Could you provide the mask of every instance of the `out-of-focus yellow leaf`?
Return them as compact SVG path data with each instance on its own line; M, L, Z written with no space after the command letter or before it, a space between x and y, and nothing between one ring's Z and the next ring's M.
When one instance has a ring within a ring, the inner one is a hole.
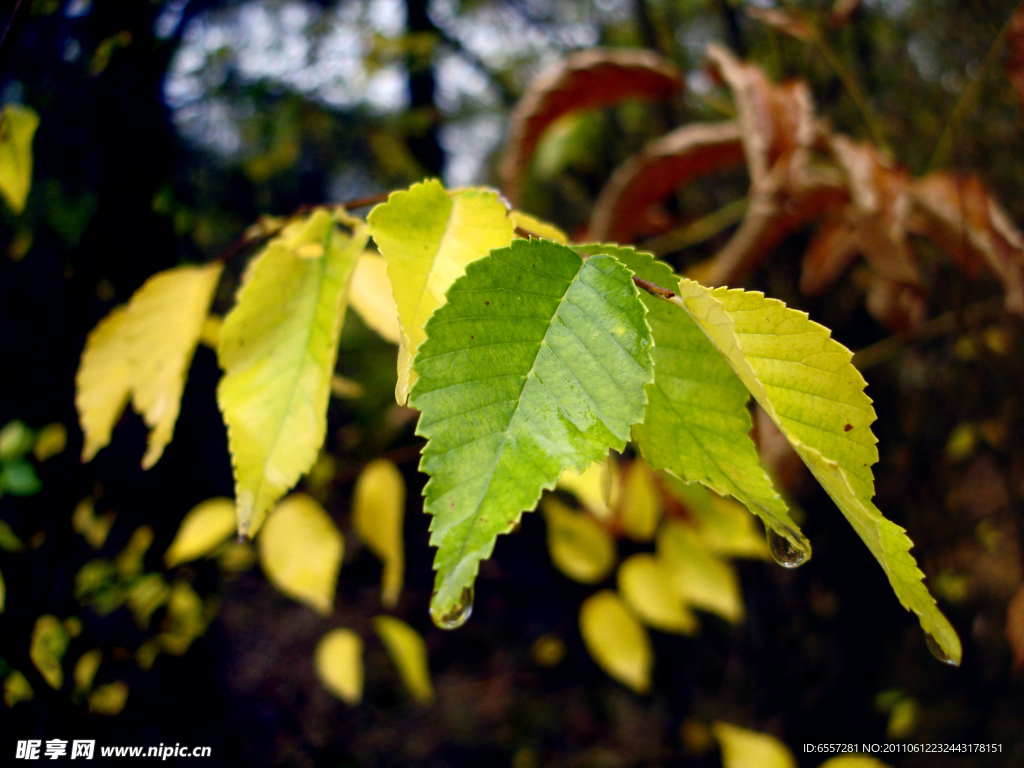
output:
M697 522L699 537L708 550L723 557L744 557L768 560L770 556L765 534L755 517L741 504L733 499L720 496L696 484L691 490L703 497L703 502L688 505L688 510Z
M123 710L128 697L129 689L127 683L123 681L117 681L99 686L91 693L88 699L88 711L93 714L113 716L118 714Z
M109 511L99 516L95 515L93 498L85 498L77 504L72 514L72 528L83 537L90 546L96 550L100 549L105 542L116 516L114 512Z
M73 676L76 692L83 693L91 688L96 674L102 660L102 650L98 648L94 648L82 654L79 658L74 667Z
M218 347L221 329L223 324L223 318L217 315L208 315L204 321L199 336L199 343L215 351Z
M373 620L375 630L381 639L398 670L405 687L417 702L423 704L432 702L434 694L430 678L426 646L421 636L410 626L398 619L388 616L376 616Z
M530 656L534 663L543 668L550 668L558 665L565 658L567 651L566 643L560 638L554 635L542 635L531 645Z
M174 584L167 602L167 611L162 626L162 630L159 636L159 648L174 655L183 655L194 640L204 634L216 610L216 602L209 602L205 605L200 597L188 583L180 581Z
M909 696L898 699L894 704L890 712L886 730L887 737L891 740L902 740L908 738L917 728L919 721L919 707L915 699Z
M58 422L43 427L37 435L33 453L37 461L42 462L63 452L67 443L67 430L64 424Z
M818 768L890 768L890 766L873 757L862 755L842 755L831 758L823 763Z
M5 678L3 696L5 704L10 708L21 701L32 700L34 693L27 679L20 671L14 670Z
M11 104L6 106L0 114L0 193L14 213L21 213L24 208L31 185L33 164L32 143L34 135L39 123L39 117L35 111L22 105Z
M20 540L6 521L0 520L0 550L11 552L16 552L23 551L25 547L24 543Z
M547 524L547 544L552 561L561 572L570 578L584 584L594 584L604 579L614 566L616 554L615 543L609 533L590 514L574 512L552 496L542 501L542 508Z
M39 617L35 623L30 643L29 655L32 661L48 684L55 689L59 689L63 684L64 676L62 665L62 660L70 641L70 635L64 624L54 616L48 614Z
M676 593L689 605L715 613L734 624L742 619L744 611L738 579L732 566L706 549L692 527L674 520L668 520L659 530L656 542L657 556L667 570Z
M330 386L331 394L342 399L357 399L365 396L365 388L357 381L336 374L331 377Z
M610 453L604 463L594 462L581 473L577 473L571 470L565 470L557 482L559 488L570 491L598 519L604 521L610 519L613 507L617 505L620 494L620 481L617 463Z
M363 652L363 643L358 634L350 629L335 629L325 634L318 643L315 653L315 668L321 683L333 694L350 706L358 704L362 697L364 680L362 656Z
M355 486L353 502L353 525L358 536L383 563L382 584L382 603L387 607L394 607L401 592L404 576L403 522L405 502L405 484L402 476L395 464L383 458L369 463L360 475Z
M233 534L236 526L235 507L233 501L224 497L216 497L201 502L186 514L170 546L163 557L167 568L211 554Z
M661 504L653 474L644 461L636 460L629 466L623 485L620 503L620 523L627 536L638 541L648 541L652 539L662 514Z
M222 270L222 263L218 262L203 266L183 266L160 272L149 279L132 297L128 306L128 358L131 366L132 403L150 429L142 465L146 470L154 465L171 439L178 414L186 376Z
M621 596L637 616L646 624L655 629L687 635L693 635L699 630L698 619L678 595L665 568L653 555L641 553L633 555L621 564L617 574L617 582Z
M171 589L160 573L149 573L134 581L128 592L128 605L139 627L144 629L148 628L153 613L167 602L171 593Z
M119 576L124 577L136 576L142 573L144 569L143 559L153 541L154 531L150 526L146 525L138 528L132 533L124 549L120 552L115 560L115 567Z
M82 460L88 462L102 448L108 444L114 427L130 397L132 382L132 369L129 362L127 333L128 321L127 307L122 306L114 309L89 332L76 377L76 395L75 400L84 437Z
M548 239L556 242L568 244L569 239L566 233L556 226L540 219L532 215L519 210L514 210L509 214L516 229L524 231L529 234Z
M133 296L127 306L115 308L88 336L76 379L76 403L85 439L82 460L87 461L109 442L111 432L129 396L150 430L142 467L149 468L158 460L172 435L178 414L187 371L196 347L222 267L220 262L200 267L185 266L167 270L151 277Z
M307 217L290 224L255 257L248 279L239 292L237 303L224 320L217 355L225 372L218 387L218 402L226 423L235 479L239 534L253 536L274 504L315 462L326 433L326 413L351 274L366 242L366 228L358 224L350 236L339 231L336 215L320 208Z
M720 721L712 724L712 730L721 745L723 768L796 768L796 762L790 751L781 741L770 735L742 728Z
M318 502L308 495L296 494L282 501L268 517L258 541L261 565L271 582L283 593L310 606L323 615L330 614L334 601L337 578L343 555L343 536Z
M638 693L644 693L649 690L653 657L648 633L615 592L608 590L601 590L587 598L581 605L579 620L581 635L592 657L609 675Z
M401 332L396 401L404 405L416 377L409 364L426 336L423 326L436 308L446 303L445 294L453 282L464 273L466 264L487 255L491 249L507 246L513 238L513 225L505 206L494 191L468 190L447 192L438 180L428 180L407 190L391 193L387 202L374 208L367 217L374 240L387 263L387 274L391 284L400 320Z
M352 279L349 300L352 307L360 316L366 325L388 341L398 344L400 339L400 327L397 307L387 275L386 263L382 257L371 252L364 252L359 258Z

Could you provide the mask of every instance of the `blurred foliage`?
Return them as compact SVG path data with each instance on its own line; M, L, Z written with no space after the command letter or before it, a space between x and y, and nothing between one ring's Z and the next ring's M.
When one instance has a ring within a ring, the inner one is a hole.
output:
M1018 765L1024 757L1021 670L1022 494L1024 490L1022 330L993 282L968 281L935 250L921 249L928 291L926 319L912 333L892 333L865 312L866 274L856 264L823 296L803 297L798 274L810 233L794 232L747 282L809 312L855 351L879 415L878 504L912 533L917 557L967 645L960 672L936 666L913 623L889 602L883 578L849 580L873 567L827 500L797 475L787 487L807 512L806 531L816 544L814 570L782 571L727 549L712 550L735 572L747 618L735 625L707 612L693 639L648 626L654 662L650 693L637 698L590 660L577 620L580 604L598 589L628 593L623 567L650 553L618 525L614 504L593 505L569 485L549 497L613 535L619 567L592 587L562 576L558 556L538 558L551 531L541 514L527 518L482 571L473 620L460 633L440 634L423 621L432 578L425 520L410 514L403 530L405 579L393 611L413 624L428 648L434 704L422 708L373 621L381 612L382 565L368 535L364 549L349 513L354 484L366 462L384 454L398 466L413 498L421 489L411 412L394 405L394 347L353 316L343 331L337 372L362 389L362 396L331 401L326 449L305 488L346 536L335 610L326 617L282 595L257 571L253 549L208 531L205 557L163 560L189 509L231 491L230 468L213 395L217 362L199 345L175 436L158 466L141 473L148 429L131 411L115 423L116 441L86 468L79 463L82 435L25 426L75 424L73 380L88 329L159 270L223 255L234 280L240 263L229 256L260 214L285 215L309 203L355 200L417 181L437 163L426 142L437 141L450 184L490 181L509 108L539 71L565 54L597 45L651 48L678 66L688 86L679 103L629 103L559 123L524 188L523 208L574 233L586 225L601 189L618 164L674 125L733 119L734 107L705 75L706 43L720 42L779 82L791 76L807 80L818 113L838 131L874 144L915 177L940 168L978 176L1015 222L1024 222L1024 166L1015 161L1024 119L1020 100L1004 68L1012 3L935 1L777 4L817 30L809 42L749 14L744 2L435 2L424 29L405 29L401 4L382 2L165 2L118 4L28 1L0 50L0 102L39 114L25 207L0 206L0 423L18 449L3 453L4 490L0 503L0 654L6 738L66 738L212 745L226 765L729 765L721 722L782 736L798 766L816 768L824 758L799 752L807 742L994 742L1001 753L955 757L961 766ZM745 196L749 181L739 169L678 191L666 210L683 223L703 223L700 236L670 255L679 270L715 255L733 231L737 214L711 217ZM349 698L357 654L364 673L362 702L350 708L332 696L313 660L321 638L347 630ZM903 753L886 761L898 767L943 765L937 756ZM409 67L435 76L426 98L409 93ZM704 547L729 538L710 527L697 529ZM33 659L63 673L59 691ZM66 633L66 648L41 638Z

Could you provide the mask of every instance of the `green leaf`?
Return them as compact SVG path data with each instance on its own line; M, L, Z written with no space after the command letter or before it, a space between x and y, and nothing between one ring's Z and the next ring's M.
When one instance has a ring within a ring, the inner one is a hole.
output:
M5 107L0 115L0 193L14 212L19 214L24 209L32 179L33 156L32 151L32 141L39 122L39 117L32 109L19 105L12 104Z
M497 535L512 528L523 511L534 509L543 489L551 489L567 467L580 471L607 453L609 447L621 450L629 436L630 426L642 418L645 401L644 386L652 379L651 340L643 305L628 270L609 256L593 256L585 262L573 249L544 240L517 241L472 264L448 292L448 301L427 324L427 337L414 364L419 377L409 403L422 411L417 432L428 439L419 468L432 477L424 490L426 511L433 515L431 543L438 547L432 616L442 625L458 624L448 619L469 601L479 562L491 555Z
M313 465L325 437L327 407L350 277L368 236L359 224L350 236L340 233L331 214L321 209L286 229L258 255L233 309L224 320L217 353L225 374L218 388L218 402L226 424L235 477L239 534L253 536L274 503Z
M902 605L919 616L922 627L950 663L959 664L961 653L960 639L923 584L923 576L910 552L912 543L903 529L885 518L872 502L874 487L871 465L877 461L876 439L869 428L876 416L864 389L866 382L851 362L852 353L830 337L830 332L801 313L758 293L720 288L713 291L685 278L678 282L679 295L671 300L686 310L734 370L767 414L771 417L881 565Z
M695 322L679 306L644 292L643 296L654 341L655 380L648 388L648 405L645 420L632 431L638 447L652 469L664 469L687 482L699 482L722 495L732 495L764 521L765 525L787 539L797 550L810 553L810 544L790 516L786 504L775 491L750 438L751 420L746 405L750 397L747 389ZM603 245L580 246L582 252L612 254L639 278L672 291L679 278L673 275L670 267L649 255L629 248Z
M448 193L436 179L411 186L410 190L391 193L387 202L374 208L367 217L371 233L385 261L399 315L401 330L396 398L401 405L405 403L416 377L409 365L425 337L424 325L436 308L446 303L445 293L453 282L464 273L466 264L484 256L492 249L508 245L513 238L514 225L505 206L494 191L470 190Z

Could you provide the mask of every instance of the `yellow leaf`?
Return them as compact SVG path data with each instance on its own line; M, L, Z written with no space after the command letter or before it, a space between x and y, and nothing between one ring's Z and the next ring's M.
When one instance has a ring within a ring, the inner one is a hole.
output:
M173 585L167 603L166 615L162 625L162 631L159 636L159 648L175 655L183 655L195 639L203 634L216 611L216 602L209 602L205 605L197 593L187 582L179 581Z
M94 327L88 335L76 377L76 405L84 438L82 460L86 462L92 459L98 451L109 443L112 430L131 396L132 372L127 353L128 346L127 337L128 318L127 307L122 306L114 309Z
M880 761L875 758L863 755L842 755L831 758L823 763L818 768L890 768L889 765Z
M88 336L76 379L76 403L85 439L82 459L88 461L109 442L111 432L129 397L150 429L142 467L149 468L158 460L171 437L178 414L187 371L197 344L222 267L218 263L200 267L180 267L162 272L152 277L135 293L126 307L115 308Z
M366 239L364 227L357 227L350 238L339 231L333 215L321 208L305 219L291 224L256 257L249 277L239 293L236 305L224 320L217 354L225 373L218 387L218 402L225 419L234 470L239 533L250 536L257 531L270 508L315 462L326 432L326 413L351 274ZM307 245L324 249L322 258L307 253Z
M548 497L541 503L547 524L547 542L552 561L561 572L573 580L586 584L594 584L604 579L614 566L616 554L615 543L609 533L590 514L574 512L553 497Z
M662 513L662 507L652 472L644 461L636 460L630 465L623 483L620 506L621 511L620 523L627 536L635 540L650 541L653 537Z
M531 645L530 656L534 663L543 668L550 668L558 665L565 657L567 653L567 646L562 639L554 635L542 635Z
M674 520L669 520L659 529L656 542L657 556L667 570L676 593L689 605L712 612L733 623L739 622L743 618L744 611L737 574L730 564L707 550L692 527Z
M124 708L129 692L128 685L123 681L115 681L115 682L99 686L91 693L88 699L88 711L92 714L107 715L111 716L119 714Z
M76 692L85 692L91 688L96 674L102 660L102 650L98 648L94 648L82 654L79 658L75 665L73 674Z
M522 211L518 210L512 210L510 216L516 229L524 231L529 234L565 244L570 242L565 232L556 226Z
M27 679L20 671L14 670L8 675L4 681L4 685L3 698L6 705L11 708L20 701L30 700L34 697L34 693Z
M55 689L61 688L64 679L62 659L70 641L70 636L64 624L54 616L48 614L39 617L35 623L31 637L29 654L32 661L48 684Z
M405 485L402 475L393 463L383 458L369 463L360 475L355 486L353 502L353 525L358 536L383 563L382 584L382 603L387 607L394 607L401 592L404 576L403 522L405 502Z
M364 252L359 258L352 279L349 299L352 307L360 316L366 325L388 341L398 344L400 339L400 328L397 308L390 283L387 276L386 263L383 258L371 252Z
M421 636L410 626L398 619L388 616L378 616L373 619L374 627L395 664L406 688L417 702L423 704L431 702L434 696L429 671L426 646Z
M769 735L745 729L720 721L712 724L712 729L721 746L723 768L796 768L796 763L789 749L777 739Z
M317 501L305 494L296 494L282 501L269 516L258 540L261 565L271 582L283 593L306 604L325 615L330 613L333 605L337 578L343 555L343 536Z
M764 531L746 507L733 499L721 496L696 483L687 484L665 473L660 476L674 496L682 503L697 526L698 535L707 549L715 554L727 557L745 557L761 559L768 559L770 555Z
M416 376L409 365L425 336L424 325L435 309L446 302L445 294L453 282L464 273L466 264L484 256L492 249L509 245L512 239L514 226L506 208L495 192L470 189L448 193L437 180L430 180L390 195L387 202L374 208L367 217L373 237L387 264L387 274L393 290L401 326L401 342L396 400L404 405Z
M687 635L695 635L699 628L698 619L678 595L664 566L651 554L635 554L622 563L617 574L617 581L620 593L625 602L644 623L655 629Z
M645 629L633 615L616 593L609 590L602 590L587 598L581 605L579 620L581 635L592 657L605 672L637 693L644 693L649 690L653 656L649 637Z
M618 504L620 493L620 479L617 464L612 454L609 454L605 462L593 462L581 474L567 469L560 477L557 484L559 488L570 491L598 520L607 521L612 517L612 508Z
M358 634L350 629L335 629L325 634L318 643L315 653L315 668L320 681L329 691L350 706L358 704L362 698L364 681L362 656L363 652L363 643Z
M144 525L133 531L124 549L120 552L115 560L115 567L119 576L126 577L136 576L142 573L144 569L143 559L149 547L152 543L154 535L153 530L150 526Z
M77 504L72 514L72 529L84 537L86 541L93 549L97 550L101 548L105 542L116 516L114 512L109 511L99 516L95 516L94 501L90 498L85 498Z
M161 272L150 278L132 297L128 305L127 332L128 338L127 353L131 369L132 403L150 429L142 465L145 470L154 465L171 439L178 414L186 375L202 330L223 265L219 262L200 267L183 266Z
M43 427L37 435L33 453L37 461L44 461L63 452L67 444L67 430L64 424L57 422Z
M224 319L216 315L208 315L204 321L200 332L199 343L215 351L219 344L220 334Z
M234 501L223 497L216 497L201 502L186 514L170 546L163 557L167 568L211 554L234 533L236 522Z
M32 109L11 103L0 112L0 192L14 213L20 213L24 208L31 185L33 164L32 143L34 135L39 123L39 117Z

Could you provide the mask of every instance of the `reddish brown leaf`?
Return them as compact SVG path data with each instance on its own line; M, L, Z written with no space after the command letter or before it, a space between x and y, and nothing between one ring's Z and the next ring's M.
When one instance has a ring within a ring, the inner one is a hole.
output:
M1024 666L1024 585L1022 585L1010 601L1007 608L1006 621L1006 637L1011 649L1013 657L1013 672L1019 672Z
M897 332L906 332L918 327L926 319L927 307L920 287L892 280L876 275L869 284L865 300L866 307L869 313L891 330Z
M628 160L616 170L604 187L594 208L590 223L588 238L595 241L632 242L639 236L651 234L645 227L649 221L649 209L666 198L673 190L704 176L742 165L744 157L739 127L733 122L684 126L649 144L642 152Z
M802 263L799 288L802 294L812 296L820 294L832 286L846 270L859 252L859 245L855 226L844 218L822 222L806 249Z
M986 268L1000 280L1006 293L1006 309L1024 316L1024 238L1006 214L975 175L960 179L947 173L935 173L914 182L909 189L911 208L910 226L912 230L930 237L952 257L968 275L975 276L980 268Z
M1007 25L1006 40L1006 54L1005 67L1006 75L1017 92L1022 102L1024 102L1024 5L1019 5Z
M571 55L533 81L512 113L505 154L499 170L504 192L513 203L518 200L520 185L541 135L550 124L563 115L572 111L611 106L629 99L654 100L664 99L681 92L684 80L678 69L665 59L650 51L619 49L595 49Z
M754 65L741 62L725 49L713 44L707 50L712 72L731 89L735 101L754 194L775 192L785 180L781 168L801 166L815 134L813 103L807 85L801 81L794 81L777 86L773 85L764 72Z

